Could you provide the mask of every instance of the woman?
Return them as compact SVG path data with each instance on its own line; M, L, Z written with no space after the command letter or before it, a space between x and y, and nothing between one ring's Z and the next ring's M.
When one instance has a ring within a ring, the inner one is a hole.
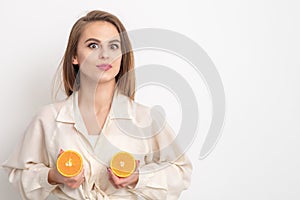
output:
M65 91L68 99L43 107L30 124L21 143L11 156L3 165L9 172L9 181L18 187L23 199L46 199L51 193L61 199L178 199L181 192L188 187L190 181L191 165L186 156L182 154L174 141L174 135L172 131L159 116L152 120L151 109L134 102L135 80L133 68L134 64L129 38L124 27L117 17L109 13L101 11L92 11L77 21L72 28L63 60L63 82ZM61 150L70 150L78 152L83 158L84 168L77 176L68 178L61 175L56 168L56 161ZM121 178L112 173L109 164L111 158L117 151L125 151L134 155L137 165L135 173L126 178Z

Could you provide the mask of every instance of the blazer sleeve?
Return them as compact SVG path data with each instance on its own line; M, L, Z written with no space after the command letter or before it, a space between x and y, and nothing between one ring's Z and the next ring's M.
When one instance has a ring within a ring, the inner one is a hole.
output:
M56 186L48 183L49 161L46 145L45 138L45 126L44 126L40 115L36 115L28 127L20 143L15 150L8 159L1 165L9 172L9 182L13 184L19 191L21 195L22 199L40 200L48 197L52 190L54 190Z
M179 147L175 140L175 135L173 131L167 123L166 123L162 129L162 130L151 139L151 152L146 156L144 165L140 166L139 173L140 174L138 183L133 190L137 195L141 196L145 199L170 200L174 200L178 199L182 191L188 188L190 184L191 179L192 167L191 163L188 158L184 153Z

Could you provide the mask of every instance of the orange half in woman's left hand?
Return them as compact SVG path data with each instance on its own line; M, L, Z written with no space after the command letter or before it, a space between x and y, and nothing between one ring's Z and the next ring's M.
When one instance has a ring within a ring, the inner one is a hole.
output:
M135 170L136 166L136 162L134 156L127 152L119 152L113 156L110 163L110 167L112 171L116 176L124 178L130 176Z

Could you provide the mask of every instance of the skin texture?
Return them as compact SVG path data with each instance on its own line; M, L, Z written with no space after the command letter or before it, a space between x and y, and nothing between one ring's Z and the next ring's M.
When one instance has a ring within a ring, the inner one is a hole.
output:
M111 23L103 21L97 21L99 22L88 23L79 40L77 51L77 55L74 56L73 64L78 64L80 67L80 74L81 82L82 84L82 79L96 82L96 83L106 83L114 80L114 78L118 73L120 69L121 59L122 54L121 49L120 38L117 30ZM110 70L106 71L100 70L95 66L99 64L109 64L113 66Z

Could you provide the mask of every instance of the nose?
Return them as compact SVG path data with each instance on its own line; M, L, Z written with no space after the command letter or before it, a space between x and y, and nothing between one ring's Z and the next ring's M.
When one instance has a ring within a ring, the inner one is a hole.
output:
M99 51L99 58L102 59L108 59L109 58L109 54L108 50L104 47L102 48L100 48Z

